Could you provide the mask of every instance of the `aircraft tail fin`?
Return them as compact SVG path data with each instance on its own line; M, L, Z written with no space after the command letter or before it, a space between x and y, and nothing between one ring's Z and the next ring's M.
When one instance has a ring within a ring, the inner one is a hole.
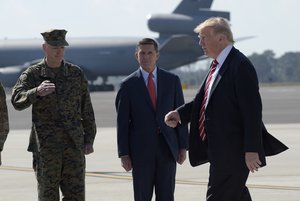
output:
M173 12L173 13L189 15L194 15L198 13L200 8L203 9L208 9L211 7L213 0L182 0L180 4L177 6Z

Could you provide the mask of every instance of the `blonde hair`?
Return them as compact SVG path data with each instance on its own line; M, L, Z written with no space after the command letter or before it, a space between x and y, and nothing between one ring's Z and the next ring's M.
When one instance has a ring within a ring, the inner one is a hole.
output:
M230 28L230 24L227 19L220 17L211 17L198 25L194 30L195 33L199 33L203 28L208 27L212 27L215 34L216 34L220 33L225 35L227 38L229 42L234 43L233 35L231 30Z

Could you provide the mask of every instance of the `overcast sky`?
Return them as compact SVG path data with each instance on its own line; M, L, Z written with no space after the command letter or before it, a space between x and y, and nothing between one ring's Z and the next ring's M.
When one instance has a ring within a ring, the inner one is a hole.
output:
M148 30L147 25L147 15L153 13L171 13L181 0L0 0L0 39L33 38L41 38L39 33L52 28L64 28L68 30L68 37L110 36L155 37L159 35ZM273 50L278 57L289 51L300 51L300 0L215 0L212 5L212 9L217 10L230 11L232 28L235 38L250 36L255 36L255 38L237 43L234 45L247 55L254 53L252 52L261 53L268 49Z

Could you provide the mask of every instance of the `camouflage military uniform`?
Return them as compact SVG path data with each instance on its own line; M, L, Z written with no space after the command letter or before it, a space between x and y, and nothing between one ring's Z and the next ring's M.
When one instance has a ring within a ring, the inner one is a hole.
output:
M6 140L8 132L10 132L9 131L8 112L6 102L6 96L5 91L1 83L0 81L0 166L1 164L1 152L3 149L4 144Z
M34 153L34 160L36 160L35 169L38 182L39 201L55 201L59 200L59 186L63 194L65 200L76 200L81 201L85 200L84 189L85 160L84 149L84 144L93 144L96 133L96 128L94 114L88 89L88 83L82 71L79 67L67 62L63 61L62 66L54 71L54 69L48 67L44 59L43 61L30 67L25 71L21 75L13 89L12 96L12 103L16 110L22 110L32 105L32 128L29 146L28 150ZM55 83L55 92L46 96L37 96L37 88L45 79Z

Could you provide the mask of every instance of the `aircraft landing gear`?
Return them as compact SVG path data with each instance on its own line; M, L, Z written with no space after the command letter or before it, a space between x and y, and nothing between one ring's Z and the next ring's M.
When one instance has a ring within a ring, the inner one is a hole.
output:
M115 88L113 84L107 84L107 77L102 77L102 82L103 83L99 84L95 81L93 81L93 82L89 84L89 88L90 92L103 91L114 91Z
M90 85L89 84L89 88L90 92L101 91L114 91L114 85L110 84L92 85L94 84Z

